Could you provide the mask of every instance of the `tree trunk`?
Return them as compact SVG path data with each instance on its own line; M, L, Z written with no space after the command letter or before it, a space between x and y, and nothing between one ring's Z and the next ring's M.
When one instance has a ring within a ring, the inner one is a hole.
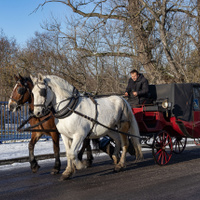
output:
M198 51L199 61L198 61L200 65L200 0L197 0L197 14L198 12L197 16L198 30L198 36L197 47Z
M136 47L138 58L139 62L141 63L148 75L148 77L151 81L153 83L162 83L166 81L162 80L162 74L156 68L155 63L152 58L153 58L152 55L151 46L149 43L149 36L151 32L152 31L145 31L143 27L143 24L140 13L142 8L139 0L129 0L129 4L128 11L130 17L130 21L129 23L132 27L134 35Z

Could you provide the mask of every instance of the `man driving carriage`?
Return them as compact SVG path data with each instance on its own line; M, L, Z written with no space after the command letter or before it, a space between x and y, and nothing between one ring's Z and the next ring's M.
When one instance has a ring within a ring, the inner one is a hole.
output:
M128 82L128 85L125 92L125 96L129 97L128 98L128 102L130 103L131 107L137 107L137 105L142 104L146 103L145 102L148 98L149 86L148 81L144 76L144 75L140 73L136 70L135 69L130 72L131 76L131 77Z

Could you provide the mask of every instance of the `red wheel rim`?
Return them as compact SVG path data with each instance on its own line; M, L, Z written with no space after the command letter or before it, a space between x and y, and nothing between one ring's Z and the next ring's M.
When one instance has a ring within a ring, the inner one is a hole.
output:
M170 135L165 131L161 131L163 132L159 132L156 136L153 143L152 153L155 161L156 161L157 164L161 165L165 165L170 161L172 154L173 148L172 141Z

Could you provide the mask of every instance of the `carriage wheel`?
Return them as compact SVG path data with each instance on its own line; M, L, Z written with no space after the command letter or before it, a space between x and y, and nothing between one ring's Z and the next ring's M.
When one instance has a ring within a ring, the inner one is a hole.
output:
M152 152L155 162L160 165L166 165L169 161L170 160L172 155L173 149L172 141L170 135L165 131L159 131L161 132L157 133L154 139L153 143Z
M186 146L187 142L187 138L181 137L175 137L173 140L173 152L177 154L179 154L183 152Z

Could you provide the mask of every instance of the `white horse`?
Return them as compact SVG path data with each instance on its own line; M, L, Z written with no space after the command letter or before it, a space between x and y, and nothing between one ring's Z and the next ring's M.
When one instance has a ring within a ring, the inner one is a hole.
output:
M31 76L34 86L32 92L34 96L34 114L38 117L43 116L48 107L52 106L55 113L55 123L58 130L61 134L66 150L67 161L68 160L66 169L63 173L61 179L68 179L73 175L76 169L81 169L85 167L81 161L77 157L77 153L83 141L91 131L89 138L98 138L108 134L113 138L120 135L118 132L111 131L97 123L94 123L90 118L94 119L107 127L118 130L122 132L126 132L130 131L130 134L134 136L131 138L135 151L136 159L141 159L143 156L139 140L140 135L138 125L130 107L126 100L118 96L110 96L96 99L97 105L97 112L95 105L90 98L82 96L77 97L76 89L66 81L59 77L51 75L44 76L39 73L37 78ZM125 167L126 155L128 145L128 137L120 132L122 152L120 160L115 166L115 170L119 171ZM72 112L70 107L74 99L78 100ZM80 113L88 117L79 116Z

